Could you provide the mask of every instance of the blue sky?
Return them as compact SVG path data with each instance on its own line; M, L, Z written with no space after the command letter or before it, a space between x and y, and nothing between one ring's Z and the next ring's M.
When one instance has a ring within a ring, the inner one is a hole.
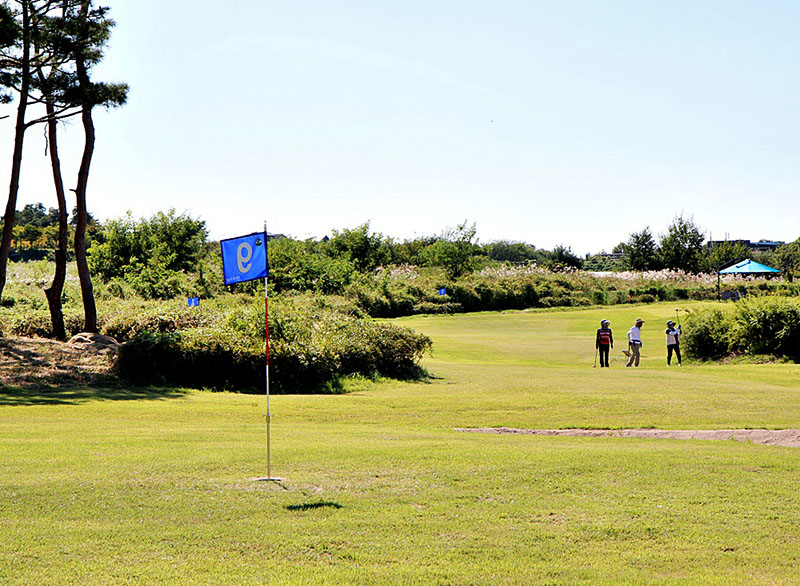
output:
M465 220L476 221L480 240L522 240L546 249L562 243L581 253L607 250L646 226L659 235L680 212L715 237L792 240L800 237L800 34L800 4L794 2L692 1L418 1L258 2L228 6L202 1L109 0L117 25L108 55L95 77L131 84L129 105L97 116L98 143L89 186L89 207L101 218L120 216L130 209L137 217L172 207L206 220L214 238L255 231L267 219L270 231L317 237L368 221L374 230L400 238L438 233ZM20 204L39 201L53 205L41 128L29 131ZM73 178L81 143L80 125L73 123L63 129L63 159ZM1 142L9 143L13 124L0 121ZM8 145L0 143L0 169L8 170Z

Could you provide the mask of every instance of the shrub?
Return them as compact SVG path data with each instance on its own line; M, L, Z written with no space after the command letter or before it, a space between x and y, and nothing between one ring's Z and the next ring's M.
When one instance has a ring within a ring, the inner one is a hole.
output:
M578 294L578 295L573 294L570 298L571 302L571 306L580 307L587 307L593 305L592 301L589 297L582 295Z
M219 331L195 330L190 333L138 331L125 345L121 346L116 366L118 375L137 384L174 385L199 388L230 389L255 389L259 384L263 385L264 360L263 351L259 352L256 348L241 344L241 339Z
M683 345L688 356L703 359L714 359L722 357L729 349L728 333L729 327L729 313L720 309L703 309L690 314L685 320Z
M159 212L148 219L134 220L129 212L125 218L109 220L102 228L102 243L96 243L91 248L89 258L93 273L105 281L128 274L137 273L156 265L168 272L180 272L192 270L204 252L207 233L204 221L191 218L185 214L178 215L172 208L167 213ZM137 270L130 270L133 265L138 266Z
M390 242L381 235L376 233L369 233L369 222L352 229L345 229L341 231L333 230L333 236L327 243L326 249L332 257L346 259L360 272L370 272L390 261L391 255Z
M19 337L45 337L49 338L53 336L51 317L48 309L41 308L39 309L16 313L6 317L5 332ZM73 309L69 309L63 312L67 337L74 335L82 331L84 323L84 318L83 314Z
M98 287L98 297L102 297L106 296L121 299L135 297L136 293L135 289L128 283L121 278L113 278L103 286Z
M156 257L146 262L134 261L124 268L124 281L130 284L136 293L146 299L154 299L167 300L189 293L189 277L185 273L171 270Z
M685 338L685 346L688 354L698 358L718 358L729 352L738 352L756 355L766 354L800 360L800 300L796 298L777 297L748 298L726 309L708 309L693 313L686 319Z
M298 241L286 239L271 240L269 247L270 281L275 291L279 292L291 290L338 294L342 292L352 280L355 274L355 268L351 261L342 257L334 257L322 254L319 243L311 241Z
M121 342L131 339L137 334L145 331L162 333L175 332L207 325L209 319L205 313L194 310L182 302L145 302L135 300L127 303L120 301L116 305L112 314L106 314L101 330L103 334L113 337Z
M541 306L546 308L551 307L567 307L573 305L571 298L564 296L559 297L544 297L540 299Z
M442 268L449 279L454 279L473 271L477 266L477 261L475 257L478 247L474 242L476 233L476 226L473 222L471 226L465 221L455 227L446 229L441 240L434 242L424 249L420 255L425 263L430 266L438 266Z
M422 302L413 306L413 314L443 314L460 313L463 309L460 303L447 302L443 303Z
M767 354L795 359L800 358L800 299L784 297L754 297L742 301L736 304L731 326L730 338L733 348L752 354Z
M174 209L166 213L160 212L148 219L134 220L129 212L125 218L108 221L103 228L100 242L93 244L89 251L89 260L93 274L97 275L102 281L109 282L113 279L123 279L141 296L151 299L170 299L177 295L187 293L192 279L188 273L195 271L202 256L207 250L206 242L207 232L204 221L193 219L185 214L177 215Z

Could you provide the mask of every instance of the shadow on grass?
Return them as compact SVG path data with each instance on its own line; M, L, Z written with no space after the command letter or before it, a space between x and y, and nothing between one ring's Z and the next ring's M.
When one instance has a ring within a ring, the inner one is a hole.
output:
M111 376L99 377L90 382L65 384L28 383L6 384L0 383L0 406L13 405L72 405L90 401L109 400L117 401L170 399L183 397L189 391L185 388L158 386L140 386ZM349 377L337 377L330 381L317 386L295 388L289 393L279 388L277 394L345 394L351 392L344 383ZM399 376L395 375L395 380L423 384L442 379L417 366ZM230 391L245 394L263 394L264 388L255 389L229 389ZM364 379L376 381L380 379L376 377Z
M441 380L442 378L434 375L426 369L419 365L415 364L414 365L407 367L394 376L399 380L407 382L422 383L430 384L434 380Z
M425 384L431 384L432 381L441 379L420 366L414 365L385 373L374 371L366 374L362 373L337 374L326 380L320 382L303 384L298 382L281 383L279 382L272 387L271 392L278 395L282 394L301 395L332 395L349 394L355 392L353 387L360 381L365 381L375 383L383 380L390 381L394 380L403 382ZM264 394L263 386L256 389L234 389L234 391L249 394Z
M426 384L430 384L434 381L444 380L444 377L435 375L429 371L421 367L417 366L415 372L415 376L403 379L407 382L421 383Z
M298 505L287 505L283 507L289 511L305 511L326 508L341 509L342 505L332 501L317 501L319 502L296 504Z
M74 405L91 401L108 400L119 401L142 400L158 400L183 397L187 392L180 389L165 388L109 386L105 387L90 387L86 386L60 387L40 385L10 386L0 385L0 406L61 405Z

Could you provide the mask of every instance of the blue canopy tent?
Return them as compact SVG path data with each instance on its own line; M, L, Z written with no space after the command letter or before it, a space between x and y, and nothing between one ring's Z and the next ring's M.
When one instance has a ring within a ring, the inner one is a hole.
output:
M742 274L746 275L765 274L775 274L780 273L780 270L762 264L749 259L747 259L719 271L718 274Z
M718 271L718 298L721 298L720 287L720 275L725 274L756 275L775 275L780 273L781 271L749 259L745 259L726 268Z

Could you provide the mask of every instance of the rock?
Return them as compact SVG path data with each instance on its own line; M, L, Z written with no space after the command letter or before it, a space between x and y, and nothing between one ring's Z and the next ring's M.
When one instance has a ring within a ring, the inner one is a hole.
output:
M115 354L119 351L120 344L117 340L111 337L95 333L79 333L69 340L67 344L80 349L93 351L100 354Z

